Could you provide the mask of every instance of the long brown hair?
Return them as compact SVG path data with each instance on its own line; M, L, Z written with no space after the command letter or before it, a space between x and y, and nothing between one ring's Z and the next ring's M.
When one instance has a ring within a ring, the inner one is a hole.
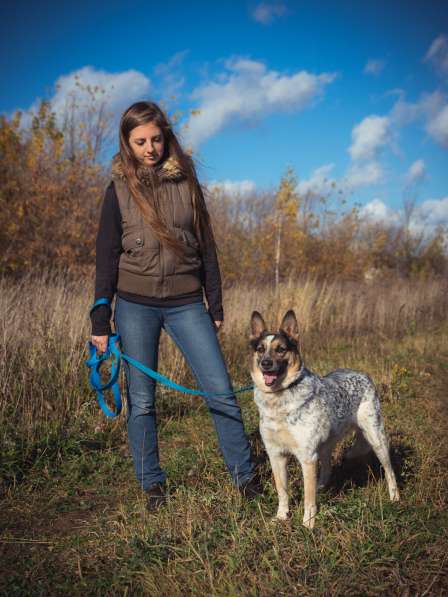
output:
M191 194L196 236L202 249L207 239L215 242L209 216L207 211L203 192L198 180L193 160L189 155L184 152L174 132L167 116L158 105L152 102L141 101L133 104L122 114L119 130L120 154L122 166L131 194L147 223L152 227L160 242L178 254L182 252L182 244L170 234L169 230L161 215L160 206L162 188L157 176L151 175L152 167L147 168L150 178L151 197L149 201L143 184L137 176L137 170L140 164L134 155L129 143L129 138L131 130L140 125L152 123L161 129L164 139L164 152L161 163L170 157L175 159L188 180Z

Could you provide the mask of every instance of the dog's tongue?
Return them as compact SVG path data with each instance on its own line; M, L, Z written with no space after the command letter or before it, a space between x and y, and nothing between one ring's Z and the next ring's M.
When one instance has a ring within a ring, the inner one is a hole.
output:
M266 373L263 373L264 380L266 385L268 385L268 386L273 384L277 377L277 375L270 374Z

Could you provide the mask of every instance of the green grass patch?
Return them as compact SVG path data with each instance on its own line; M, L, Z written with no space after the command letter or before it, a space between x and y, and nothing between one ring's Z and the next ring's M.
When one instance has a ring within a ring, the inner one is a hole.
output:
M154 514L145 513L144 498L135 480L126 437L125 416L111 422L98 412L93 396L81 396L84 380L73 391L80 401L69 415L38 414L24 426L11 406L2 428L0 539L0 593L7 595L99 594L222 595L369 595L444 594L448 590L446 545L448 522L446 498L448 491L446 424L448 378L446 328L427 332L415 332L396 340L372 335L339 344L335 350L323 343L307 347L306 360L309 367L323 374L341 365L366 370L378 384L402 498L399 504L390 504L382 470L374 456L349 467L343 457L349 438L335 451L333 473L329 490L318 495L319 511L313 533L302 527L302 483L300 467L293 461L289 464L292 514L286 523L273 522L277 500L269 466L257 429L258 413L249 393L239 399L264 488L264 496L248 503L234 490L218 449L212 421L202 400L161 391L158 395L159 439L162 464L168 475L169 498L166 507ZM248 379L244 363L232 369L234 380Z

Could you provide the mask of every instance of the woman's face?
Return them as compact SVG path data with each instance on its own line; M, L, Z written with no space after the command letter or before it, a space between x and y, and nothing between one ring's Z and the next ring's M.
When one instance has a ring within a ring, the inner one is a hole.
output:
M145 165L153 166L161 160L164 152L164 139L162 130L155 124L151 122L146 124L138 126L131 130L129 137L129 144L134 155L139 162Z

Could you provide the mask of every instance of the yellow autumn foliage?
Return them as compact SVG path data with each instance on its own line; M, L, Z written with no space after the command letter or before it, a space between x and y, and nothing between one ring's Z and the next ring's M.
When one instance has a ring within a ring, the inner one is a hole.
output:
M214 227L224 284L229 286L240 282L274 284L305 274L311 274L319 278L364 279L372 281L388 276L423 277L445 274L447 270L446 233L441 229L428 239L411 235L405 226L391 226L363 221L356 208L344 211L345 199L337 189L331 188L338 199L311 193L299 194L295 171L288 167L277 188L244 196L232 195L218 188L208 190L206 196ZM108 178L108 166L101 163L99 156L105 136L106 113L102 108L98 114L93 103L83 111L83 120L67 119L65 125L59 128L49 102L43 101L31 121L26 126L19 112L11 118L0 117L0 273L18 275L42 265L55 265L81 271L94 267L95 243L100 206ZM79 84L93 99L100 90Z

